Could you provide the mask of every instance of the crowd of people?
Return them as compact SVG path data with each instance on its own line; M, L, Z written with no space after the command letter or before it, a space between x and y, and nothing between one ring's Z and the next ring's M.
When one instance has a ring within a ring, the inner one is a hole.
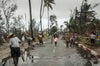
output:
M28 49L31 45L31 41L32 41L31 35L23 33L22 32L21 39L20 39L16 36L14 35L16 34L11 33L7 36L7 40L9 43L10 48L11 52L11 57L13 58L14 64L16 66L18 66L18 61L21 54L20 51L20 46L23 46L24 47L26 41L27 41L28 47ZM43 37L42 33L39 33L37 37L40 44L43 45ZM24 58L21 59L26 60Z
M23 33L22 34L20 40L18 37L17 38L15 34L11 33L7 36L7 40L9 41L9 45L11 50L11 57L13 58L14 64L16 66L18 66L18 60L21 54L20 51L20 43L22 47L23 46L24 46L27 40L28 47L29 46L31 46L31 42L32 40L31 35ZM67 33L65 34L66 48L73 47L74 47L74 43L78 38L78 34L76 33ZM93 46L95 43L96 37L95 33L93 33L89 35L90 37L90 41ZM43 35L40 31L40 33L38 33L37 38L39 42L40 45L43 45ZM56 31L53 35L54 39L54 43L55 47L57 47L58 39L59 36L57 32ZM2 38L3 38L3 37L2 36Z
M74 46L74 42L78 40L78 34L76 33L66 33L65 39L66 41L66 47L73 47ZM96 41L97 38L95 33L93 32L90 34L86 34L89 38L89 44L91 45L95 45Z
M65 37L66 43L66 48L70 47L74 47L74 43L77 39L78 35L77 33L73 34L74 33L67 33Z

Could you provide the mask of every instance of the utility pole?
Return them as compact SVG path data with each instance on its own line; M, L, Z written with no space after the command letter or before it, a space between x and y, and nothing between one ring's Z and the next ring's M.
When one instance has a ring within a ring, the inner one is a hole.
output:
M32 16L31 5L31 0L29 0L29 8L30 20L30 24L31 34L32 40L33 38L33 33L32 22Z

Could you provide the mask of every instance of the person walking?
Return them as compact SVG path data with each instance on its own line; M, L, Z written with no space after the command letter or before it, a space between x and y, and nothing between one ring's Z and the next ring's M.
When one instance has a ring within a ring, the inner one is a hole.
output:
M95 43L96 37L95 33L92 33L90 36L91 45L94 45Z
M70 47L74 47L74 37L72 32L70 35Z
M69 46L70 36L69 38L69 33L67 33L65 38L66 42L66 48L70 47Z
M27 35L26 39L27 37L28 46L31 46L31 42L32 40L31 35Z
M56 31L54 34L54 40L55 46L57 46L58 36Z
M38 36L39 43L43 45L43 37L41 32Z
M16 66L18 66L18 62L20 55L20 48L19 43L20 41L18 37L14 37L16 36L12 33L10 33L9 36L9 44L11 51L11 57L13 58L14 64Z
M23 32L22 36L21 41L22 39L22 46L24 46L25 42L25 37Z
M55 46L57 46L57 44L58 38L56 37L54 38Z

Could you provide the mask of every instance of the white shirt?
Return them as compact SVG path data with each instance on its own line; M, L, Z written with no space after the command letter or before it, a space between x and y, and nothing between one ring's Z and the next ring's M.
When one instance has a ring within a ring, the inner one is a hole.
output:
M22 41L25 41L25 37L23 35L22 37Z
M42 38L42 35L40 35L38 36Z
M11 47L19 47L19 42L20 42L19 38L15 37L13 38L11 38L9 42L9 45L11 45Z
M91 39L95 39L97 37L93 34L91 34L90 37Z

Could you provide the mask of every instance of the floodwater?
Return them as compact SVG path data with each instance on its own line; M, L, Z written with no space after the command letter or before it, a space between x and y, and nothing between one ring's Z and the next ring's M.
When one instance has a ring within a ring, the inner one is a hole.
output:
M20 57L18 66L85 66L86 62L87 62L85 58L84 60L80 55L79 53L78 55L76 48L75 47L73 48L69 47L71 48L67 48L66 49L65 44L63 40L59 40L58 43L57 47L54 46L54 44L50 44L50 42L46 42L44 45L46 46L39 47L35 47L35 50L31 50L30 53L31 51L31 56L28 56L26 60L25 61L24 63ZM5 65L6 66L14 66L13 63L12 59L10 59L10 61L9 59Z

